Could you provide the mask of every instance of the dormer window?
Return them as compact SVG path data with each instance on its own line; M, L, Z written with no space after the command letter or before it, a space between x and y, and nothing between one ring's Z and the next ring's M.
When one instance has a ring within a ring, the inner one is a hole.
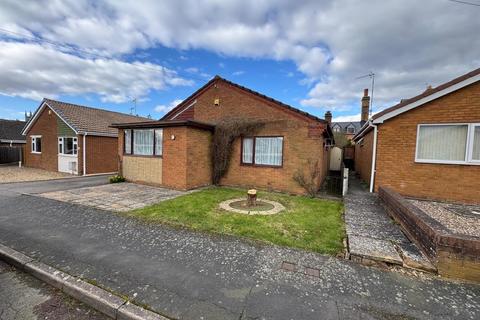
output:
M355 128L351 126L346 128L346 133L350 134L354 134L355 132Z

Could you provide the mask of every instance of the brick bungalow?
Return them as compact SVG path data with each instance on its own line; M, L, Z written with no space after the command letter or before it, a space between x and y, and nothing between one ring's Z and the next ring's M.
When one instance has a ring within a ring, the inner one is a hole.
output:
M398 104L374 115L354 138L356 143L355 158L356 170L364 181L370 182L371 191L377 191L380 186L389 187L402 195L429 199L471 203L480 203L480 68L434 88L429 88L421 94L409 99L403 100Z
M202 87L164 116L160 121L134 124L126 123L113 125L119 132L120 171L128 180L180 189L189 189L212 184L212 140L216 124L224 120L238 119L260 122L264 124L254 136L247 136L236 139L233 144L233 150L229 168L221 180L220 185L254 187L300 194L306 192L293 178L296 172L303 170L310 164L318 161L319 178L318 183L323 182L327 171L328 151L333 135L330 127L326 121L292 107L254 91L217 76Z
M34 114L24 127L22 134L26 136L27 146L25 152L25 166L80 175L117 172L118 168L117 152L118 148L118 134L117 129L108 127L112 122L132 122L145 121L149 119L120 113L62 102L48 99L44 99Z

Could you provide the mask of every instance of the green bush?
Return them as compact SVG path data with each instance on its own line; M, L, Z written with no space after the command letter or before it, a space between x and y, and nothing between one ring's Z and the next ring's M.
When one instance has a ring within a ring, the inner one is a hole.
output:
M125 182L126 180L123 176L117 175L110 177L109 181L111 182L109 183L116 183Z

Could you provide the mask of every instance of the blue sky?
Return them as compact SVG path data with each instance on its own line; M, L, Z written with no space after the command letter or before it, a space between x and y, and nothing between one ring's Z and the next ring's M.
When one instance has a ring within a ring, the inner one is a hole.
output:
M177 103L187 97L216 74L320 117L329 109L338 121L358 120L360 111L360 99L364 88L370 88L370 78L357 78L374 71L376 84L373 110L378 111L408 97L421 93L429 85L435 86L480 66L479 8L445 0L424 0L421 7L416 0L397 1L313 0L285 1L262 0L223 1L215 0L156 1L110 0L22 1L4 0L0 6L0 118L22 118L24 111L35 111L43 97L51 98L128 113L133 104L131 100L137 97L137 114L159 118Z

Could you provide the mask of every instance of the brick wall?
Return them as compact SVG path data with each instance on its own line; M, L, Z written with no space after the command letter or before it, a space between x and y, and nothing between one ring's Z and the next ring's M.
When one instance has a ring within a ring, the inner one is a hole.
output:
M421 209L413 205L397 193L390 189L382 186L379 189L379 196L387 211L400 225L407 236L413 242L425 253L436 266L439 274L445 276L480 282L480 240L476 237L451 233L448 229L422 211Z
M193 128L187 128L187 188L193 188L201 186L211 185L212 181L212 162L211 158L212 140L212 134L210 131Z
M309 159L313 160L318 159L322 172L321 181L326 176L328 152L324 152L324 140L321 134L326 125L306 118L293 111L285 111L272 103L219 80L216 85L209 88L196 98L197 101L191 114L194 120L215 124L224 119L233 119L237 118L263 121L268 124L257 133L258 136L284 136L284 159L282 168L247 166L240 165L240 138L234 144L233 156L229 170L220 183L224 185L245 186L252 186L295 193L304 193L303 189L293 180L293 176L296 171L306 168ZM214 99L219 99L219 105L214 104Z
M355 171L359 174L361 179L366 182L370 184L371 172L372 159L373 145L373 141L374 133L372 129L371 131L364 136L363 141L355 143Z
M127 155L123 156L122 167L123 171L122 172L123 176L127 178L130 181L154 185L162 185L162 157L148 157Z
M378 126L377 169L375 187L377 191L379 186L387 186L404 195L443 200L473 203L480 203L480 166L474 165L429 164L415 163L415 156L417 125L423 123L480 123L480 83L476 83L438 99L391 119Z
M114 137L96 136L91 136L87 135L86 138L86 157L87 167L86 165L87 174L106 173L114 172L118 171L118 138ZM83 157L83 153L79 151L79 165ZM79 136L78 140L83 142L83 136ZM83 171L83 165L78 169Z
M176 127L164 128L163 133L164 138L163 141L163 147L162 178L164 186L179 189L188 189L187 176L187 127ZM172 135L176 138L173 140L171 139Z
M43 169L50 171L58 171L58 149L57 122L57 115L52 111L49 112L50 108L45 108L27 133L26 138L25 161L24 160L25 166ZM31 153L31 135L42 135L42 150L41 154L37 154Z

